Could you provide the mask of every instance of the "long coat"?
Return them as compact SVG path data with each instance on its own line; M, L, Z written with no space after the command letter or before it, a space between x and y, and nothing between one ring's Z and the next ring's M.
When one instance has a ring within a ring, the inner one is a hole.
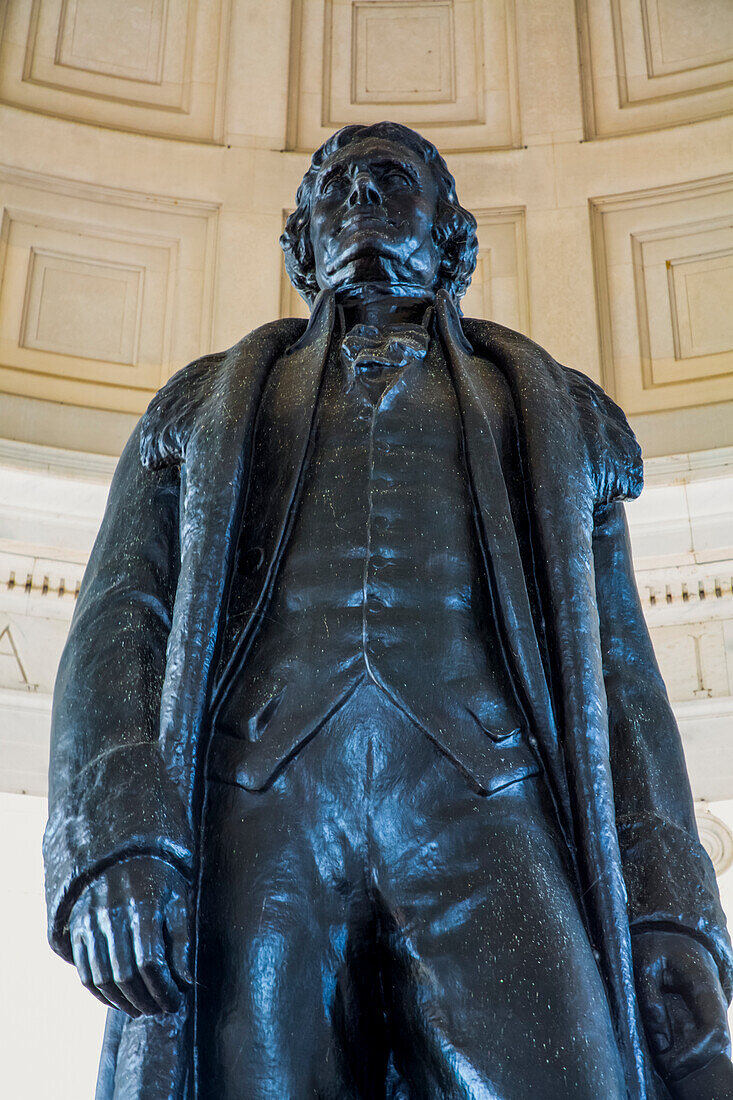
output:
M631 1099L642 1100L666 1095L651 1067L636 1007L631 952L633 928L659 925L689 933L710 948L730 994L733 960L712 866L699 842L679 734L656 663L636 592L622 502L639 494L642 484L641 452L621 410L588 377L560 365L529 339L491 322L460 319L450 298L441 291L436 304L439 330L457 394L480 527L513 663L563 829L579 875L588 929L601 961ZM256 330L226 352L203 357L179 372L156 396L121 456L101 529L89 562L58 676L53 711L49 821L44 841L50 944L71 961L68 922L73 903L94 874L130 854L153 853L178 867L195 887L200 863L199 829L208 715L232 562L247 496L255 417L267 374L278 360L303 412L300 430L283 440L271 491L279 506L265 540L263 566L252 580L247 629L254 630L287 539L288 520L313 421L334 321L333 297L323 292L309 321L281 320ZM173 1100L195 1096L194 992L178 1015L132 1020L110 1011L97 1100ZM524 476L524 501L509 500L505 486L489 475L494 442L484 413L486 360L504 372L517 410ZM521 551L512 523L518 506L530 513L531 547Z

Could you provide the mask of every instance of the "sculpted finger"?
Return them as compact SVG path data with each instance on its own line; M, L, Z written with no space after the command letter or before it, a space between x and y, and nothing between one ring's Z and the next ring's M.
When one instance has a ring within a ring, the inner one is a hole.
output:
M140 973L136 971L131 977L118 980L116 984L119 990L141 1015L156 1015L162 1010L157 1002L151 995Z
M99 991L95 985L86 945L82 933L76 933L72 938L72 951L74 964L83 985L89 991L108 1008L116 1007Z
M126 916L110 923L105 929L113 978L119 992L140 1015L155 1015L159 1010L157 1004L150 996L138 971L127 919Z
M693 1015L699 1028L719 1037L727 1046L728 1034L726 1004L721 989L713 988L699 992L693 1004Z
M157 912L137 913L133 928L133 943L138 973L150 997L157 1006L156 1011L175 1012L180 1005L181 993L171 974L166 956L162 917Z
M133 1018L139 1017L142 1013L132 1004L118 987L113 974L106 937L100 929L96 928L92 932L92 936L88 940L89 958L94 985L104 998L114 1006Z
M71 936L72 954L74 963L82 983L87 988L93 987L93 979L86 945L83 934L80 930L73 930Z
M671 1079L677 1080L703 1067L717 1055L727 1050L727 1044L720 1035L702 1031L696 1028L681 1027L673 1051L668 1055L662 1067Z
M673 1044L673 1029L664 997L655 979L646 969L636 974L637 995L647 1036L655 1054L659 1056L670 1050Z
M718 978L717 971L705 956L694 965L679 965L668 972L668 987L675 995L672 1013L676 1020L676 1044L680 1067L698 1068L719 1053L727 1051L729 1043L729 1034L727 1022L727 1004Z
M727 1004L716 973L709 968L694 970L690 968L681 971L676 977L674 988L680 993L687 1005L698 1029L702 1031L715 1032L723 1031L727 1038Z
M178 900L167 907L165 916L164 931L167 953L174 979L183 991L192 984L193 980L191 956L190 925L187 907L182 901Z

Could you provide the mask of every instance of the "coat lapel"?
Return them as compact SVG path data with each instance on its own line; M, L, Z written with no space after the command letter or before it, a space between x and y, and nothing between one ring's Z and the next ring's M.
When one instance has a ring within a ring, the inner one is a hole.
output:
M279 567L295 513L295 504L313 433L316 409L334 322L334 297L323 291L315 304L306 333L272 368L263 394L254 434L254 447L274 456L269 468L267 495L249 491L241 530L246 540L243 549L253 550L262 567L242 577L236 595L237 602L228 608L227 619L235 634L235 640L223 655L224 664L212 695L212 716L226 693L227 687L246 656L249 644L260 622L260 615ZM297 416L283 421L283 411L297 409Z
M254 419L269 368L303 332L301 322L282 322L255 331L229 351L195 361L173 378L155 397L141 423L141 462L150 469L172 464L181 466L180 570L167 653L166 673L161 697L159 746L168 771L178 785L194 837L197 833L203 789L198 764L206 750L204 731L210 676L217 649L219 630L247 482ZM132 1022L140 1025L132 1064L141 1071L156 1074L155 1093L172 1100L192 1096L193 1088L180 1079L193 1080L192 1017L196 1017L190 997L173 1024L161 1032L155 1016ZM104 1081L100 1097L106 1096Z
M492 578L492 590L499 605L515 669L515 682L523 685L530 726L536 732L545 751L558 744L550 694L541 657L508 495L495 440L489 424L481 382L485 364L474 356L461 331L459 319L446 296L440 295L437 304L437 317L456 391L465 434L467 464L479 515L479 523L486 555L486 567ZM562 772L557 758L553 763L552 773Z
M204 749L202 735L211 687L210 682L241 520L246 500L255 419L269 371L303 333L302 321L279 322L254 331L227 353L197 361L175 376L156 397L142 421L141 458L150 468L172 463L181 465L181 561L161 704L159 745L169 773L178 784L194 830L200 801L197 763ZM313 317L303 342L308 346L323 315L319 310Z

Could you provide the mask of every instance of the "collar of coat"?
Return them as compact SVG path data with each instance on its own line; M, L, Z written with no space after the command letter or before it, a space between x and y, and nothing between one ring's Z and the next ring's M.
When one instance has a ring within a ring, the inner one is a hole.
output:
M623 413L594 381L561 365L528 338L492 322L460 319L451 297L440 291L435 302L438 327L456 390L464 426L467 458L489 558L502 583L496 587L519 678L524 685L533 725L563 813L571 828L590 928L600 949L630 1093L637 1100L647 1096L644 1047L637 1015L624 881L616 832L592 547L595 508L638 495L642 487L641 451ZM182 471L181 563L161 706L160 748L168 768L189 807L196 807L197 763L210 702L219 624L246 500L255 417L263 387L269 375L296 394L303 416L296 438L284 441L282 469L273 472L273 495L283 499L280 527L274 526L270 571L275 569L286 537L288 504L304 462L334 324L334 295L324 291L315 303L310 320L284 319L255 330L228 351L198 359L173 377L155 397L141 423L140 459L150 470L177 463ZM535 551L556 665L550 687L539 653L503 479L490 476L496 468L493 438L484 412L489 396L483 383L487 360L504 373L514 399L522 448L528 506L536 539Z
M435 303L441 335L451 359L488 360L500 368L509 382L516 404L529 461L552 455L554 473L573 470L573 483L595 504L638 497L643 483L641 451L623 412L597 384L580 372L560 365L543 349L527 337L494 322L460 318L450 295L440 290ZM154 398L142 421L141 456L144 465L152 469L185 462L192 439L212 433L228 419L222 402L231 401L235 391L246 400L259 392L266 373L276 359L284 355L300 363L304 354L317 353L325 338L330 338L334 323L334 296L325 290L318 296L309 321L289 318L260 327L226 351L202 357L175 374ZM480 386L480 365L474 381Z

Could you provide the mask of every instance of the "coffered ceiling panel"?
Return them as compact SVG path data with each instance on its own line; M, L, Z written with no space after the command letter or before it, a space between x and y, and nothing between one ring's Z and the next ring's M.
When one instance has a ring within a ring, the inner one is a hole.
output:
M213 251L217 208L211 204L189 203L74 183L0 168L1 229L0 234L0 389L6 392L93 407L138 413L175 367L205 351L210 342Z
M513 0L294 0L293 17L288 147L313 150L337 128L350 123L372 123L387 118L416 127L444 150L487 149L519 146L519 136Z
M465 316L492 320L526 334L530 333L530 317L528 293L525 212L521 207L474 211L478 225L479 249L476 268L471 284L461 304Z
M729 374L733 368L733 314L724 304L733 302L733 224L730 219L723 218L631 235L639 317L639 329L645 384L650 387Z
M0 42L0 99L8 103L92 123L166 136L208 141L217 140L220 134L225 64L222 43L229 20L229 0L57 0L8 0Z
M600 137L652 129L719 115L733 111L733 4L728 0L576 0L577 8L587 136Z
M20 347L80 356L131 365L138 360L143 281L146 266L101 261L87 257L82 259L69 253L31 248L26 280L26 305L20 343ZM90 315L98 318L99 324L88 326L85 322ZM9 236L20 226L11 222Z
M694 69L708 68L733 60L733 7L725 0L637 0L641 8L648 77L653 77L690 72ZM720 73L712 72L698 79L710 85L720 78Z
M728 176L676 186L590 200L591 206L604 384L628 413L640 413L705 404L733 399L733 327L730 304L733 299L733 177Z

